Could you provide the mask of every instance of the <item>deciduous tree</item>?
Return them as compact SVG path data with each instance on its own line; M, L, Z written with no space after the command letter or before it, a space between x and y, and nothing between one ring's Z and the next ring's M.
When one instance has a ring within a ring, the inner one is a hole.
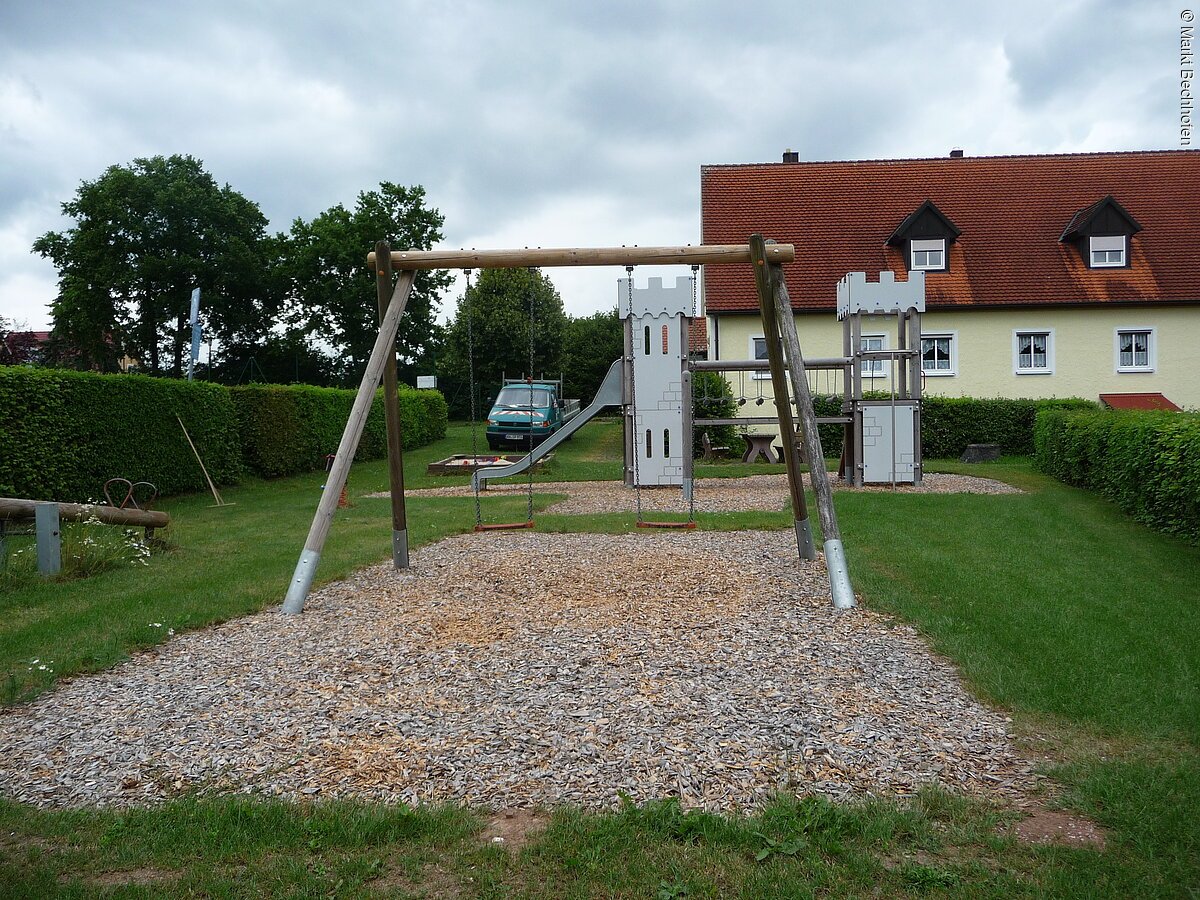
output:
M47 232L34 243L34 251L53 261L59 271L59 295L52 305L55 335L78 365L111 370L122 353L139 358L148 372L182 374L184 353L191 337L188 322L191 289L201 287L206 328L221 341L245 340L266 330L277 311L280 298L269 290L269 249L265 233L266 220L258 206L227 185L219 186L197 158L174 155L137 159L127 166L111 166L98 179L81 183L74 198L61 207L76 223L65 232Z
M452 414L460 416L468 412L469 396L465 391L468 381L468 321L471 326L474 350L474 373L478 399L481 404L497 393L503 376L518 377L529 374L558 378L563 366L563 343L566 326L566 317L561 298L553 284L539 269L486 269L479 272L468 296L460 298L454 319L447 330L445 348L439 364ZM530 343L531 327L533 367L530 373ZM487 408L479 410L479 416L486 415Z
M383 181L377 190L360 192L353 211L337 204L308 222L296 218L282 250L283 267L292 304L290 323L329 344L337 355L347 360L350 377L360 377L378 332L378 314L375 273L366 266L367 253L381 240L388 240L393 249L427 250L442 238L443 217L438 210L425 206L425 192L421 186L406 187ZM437 330L434 317L441 293L450 282L449 274L439 271L419 271L416 276L396 340L401 380L409 380L416 369L424 364Z

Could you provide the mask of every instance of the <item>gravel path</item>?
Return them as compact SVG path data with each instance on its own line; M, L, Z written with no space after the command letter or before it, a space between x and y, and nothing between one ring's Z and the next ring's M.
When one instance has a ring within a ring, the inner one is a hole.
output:
M603 535L514 532L456 537L419 550L406 574L375 566L314 593L302 617L282 617L277 609L176 638L105 673L73 680L32 704L0 714L0 791L42 806L148 803L187 789L416 802L450 800L506 807L568 803L611 808L622 791L638 801L674 794L686 805L722 810L751 808L779 789L838 797L907 794L932 781L971 793L1018 801L1033 783L1030 764L1011 749L1005 717L971 700L948 664L932 655L913 630L867 610L832 612L823 564L798 561L790 531Z
M785 508L789 495L785 473L734 478L697 480L695 492L696 512L719 512L749 510L781 510ZM568 499L548 507L545 512L560 514L586 514L635 511L635 493L618 481L591 482L544 482L533 485L536 492L568 494ZM971 476L937 473L925 474L922 486L897 486L896 493L970 493L1001 494L1022 493L1019 489L999 481ZM644 510L660 512L687 512L679 488L669 489L643 489L640 495ZM406 491L408 496L473 496L470 486L459 485ZM527 489L525 482L490 486L484 494L525 493ZM845 488L834 475L832 479L835 488L873 492L892 491L891 486L870 486L859 489ZM375 493L369 497L389 497L388 493ZM807 473L803 478L808 486Z

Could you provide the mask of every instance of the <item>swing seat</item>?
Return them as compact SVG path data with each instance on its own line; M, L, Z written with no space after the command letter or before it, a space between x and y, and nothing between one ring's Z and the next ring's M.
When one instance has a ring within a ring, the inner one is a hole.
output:
M696 522L665 522L640 521L635 524L639 528L687 529L693 531L696 527Z
M479 523L474 526L474 532L480 532L488 531L509 530L532 529L536 526L534 520L527 520L529 521L518 523Z

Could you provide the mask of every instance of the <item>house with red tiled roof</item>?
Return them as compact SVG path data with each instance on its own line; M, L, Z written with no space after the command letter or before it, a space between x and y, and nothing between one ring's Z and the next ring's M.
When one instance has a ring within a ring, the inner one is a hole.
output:
M803 163L790 151L781 163L702 166L701 172L702 243L744 243L752 232L796 247L796 261L783 266L805 354L821 358L842 355L842 331L835 314L836 284L848 272L865 271L870 280L889 269L902 281L915 269L925 272L926 296L921 345L924 393L954 396L1051 397L1154 393L1185 407L1200 407L1200 218L1195 201L1200 181L1200 150L973 157L955 151L947 158ZM704 270L702 291L711 359L745 359L764 353L753 278L737 267L713 266ZM863 331L867 349L891 349L896 339L881 318L878 332Z

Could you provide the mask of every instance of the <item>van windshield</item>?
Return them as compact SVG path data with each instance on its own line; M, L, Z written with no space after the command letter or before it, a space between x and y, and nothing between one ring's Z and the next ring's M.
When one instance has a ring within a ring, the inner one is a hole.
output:
M512 408L546 408L552 405L551 392L543 388L514 385L510 385L503 388L498 395L494 406Z

